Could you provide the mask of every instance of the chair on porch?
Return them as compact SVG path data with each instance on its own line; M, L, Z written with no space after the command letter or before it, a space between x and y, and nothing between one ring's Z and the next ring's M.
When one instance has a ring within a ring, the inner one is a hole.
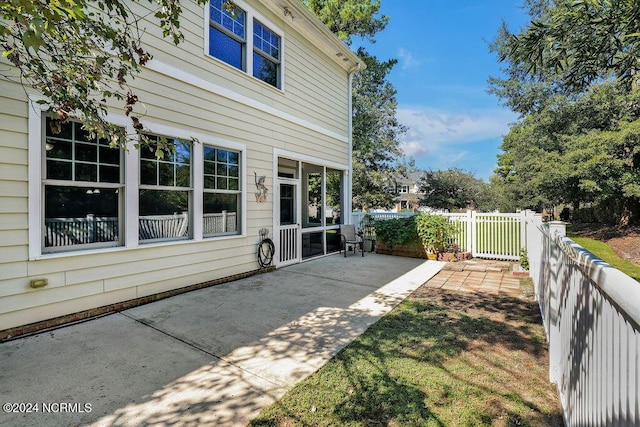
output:
M359 249L362 257L364 256L363 243L362 238L357 235L355 229L355 225L351 224L341 225L340 226L341 252L343 249L345 258L349 247L353 247L354 255Z

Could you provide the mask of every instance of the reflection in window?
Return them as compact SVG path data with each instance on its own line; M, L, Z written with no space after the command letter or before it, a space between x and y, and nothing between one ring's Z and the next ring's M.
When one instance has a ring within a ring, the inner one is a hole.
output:
M294 186L289 184L280 184L280 225L291 225L296 223L296 216Z
M325 208L326 218L326 225L342 224L342 217L343 207L342 203L343 185L343 174L340 170L327 169L326 176L326 204Z
M204 176L203 213L203 236L211 236L240 233L239 216L241 201L240 164L240 153L210 146L203 146L204 158L203 172Z
M306 227L322 226L323 203L322 205L322 172L309 172L305 174L307 181L307 187L308 203L307 210L308 214Z
M122 195L121 152L119 148L110 148L108 141L94 137L82 129L82 124L70 121L62 124L48 116L45 120L45 133L44 210L44 233L43 240L44 252L120 245L120 216ZM59 132L52 132L52 127L60 126Z
M141 149L140 158L139 222L139 239L144 242L183 239L189 238L191 232L190 221L190 213L192 187L191 172L192 147L190 143L177 139L167 139L174 147L174 153L167 153L163 159L156 158L155 151L147 147ZM158 141L163 137L147 135L151 142Z
M253 45L254 49L253 58L253 76L276 87L280 87L279 81L280 67L280 37L257 20L254 20L254 26Z
M324 245L323 240L324 232L314 232L310 233L302 233L302 258L305 259L310 257L324 254Z
M235 5L233 13L227 10L223 6L224 0L210 0L209 54L239 69L245 69L244 60L244 54L246 42L246 13Z

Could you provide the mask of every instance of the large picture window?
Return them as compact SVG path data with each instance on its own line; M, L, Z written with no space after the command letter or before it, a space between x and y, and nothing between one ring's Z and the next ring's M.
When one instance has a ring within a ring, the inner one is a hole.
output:
M204 145L203 150L204 157L203 178L204 187L203 200L203 233L205 237L240 233L239 221L241 200L240 163L240 153L228 150Z
M80 123L70 121L65 124L46 116L45 123L43 193L44 203L43 252L53 252L121 245L121 241L122 183L122 152L117 148L110 148L108 141L100 139L83 130Z
M166 154L164 158L158 160L154 151L146 147L141 149L140 158L139 223L139 241L144 242L185 239L191 237L192 227L191 207L192 195L192 146L190 142L167 138L174 148L174 152ZM160 140L160 136L146 135L152 143Z

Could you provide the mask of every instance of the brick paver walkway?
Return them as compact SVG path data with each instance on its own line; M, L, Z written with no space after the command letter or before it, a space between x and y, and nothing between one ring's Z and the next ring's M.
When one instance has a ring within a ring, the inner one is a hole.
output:
M509 267L511 263L501 263L497 267L495 262L476 261L469 263L449 263L436 275L425 284L430 288L436 288L466 292L477 292L499 294L507 295L517 297L521 295L520 282L520 277L514 275Z

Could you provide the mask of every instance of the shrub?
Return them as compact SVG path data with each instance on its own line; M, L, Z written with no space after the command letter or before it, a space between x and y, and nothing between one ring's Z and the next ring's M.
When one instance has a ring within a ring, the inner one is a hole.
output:
M451 223L447 217L439 215L420 213L416 218L417 233L420 238L423 245L428 252L433 253L443 252L448 245L451 238L455 230L455 226Z
M406 217L381 220L377 218L374 222L376 240L383 242L387 246L391 249L395 246L413 243L420 242L417 232L416 223L416 216Z

